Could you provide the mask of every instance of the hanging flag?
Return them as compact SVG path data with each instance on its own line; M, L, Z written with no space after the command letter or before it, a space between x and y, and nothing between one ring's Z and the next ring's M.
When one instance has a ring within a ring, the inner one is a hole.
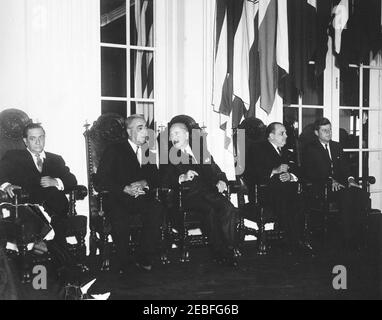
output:
M214 53L214 72L212 105L213 105L215 111L226 115L230 114L231 106L231 98L229 97L228 86L228 45L228 16L226 0L217 0L216 3L215 26ZM227 95L229 99L226 99Z
M336 63L338 67L347 67L351 63L356 64L365 63L369 63L370 55L371 51L374 57L382 48L381 5L381 0L370 0L366 1L356 0L351 0L349 3L349 19L347 25L347 29L342 31L341 44L341 48L340 52L337 56Z
M283 70L283 74L289 72L288 26L286 1L282 0L259 0L259 42L260 64L260 77L261 95L260 104L261 108L269 114L273 106L278 85L279 67Z
M334 38L334 49L337 54L339 54L341 50L341 38L343 30L345 29L349 18L349 0L341 0L339 4L333 8L334 20L333 18Z
M328 42L329 36L328 31L331 19L332 3L334 1L339 1L337 0L327 0L323 1L321 0L316 2L317 18L316 46L315 53L315 73L316 77L320 76L324 71L326 67L326 58L328 50Z
M134 98L153 99L153 52L148 50L136 50L132 52L135 56L134 85ZM137 40L136 42L137 46L148 47L153 47L153 4L152 0L135 0L135 23ZM135 108L132 108L132 112L144 115L147 122L148 127L153 128L154 124L154 107L153 103L140 102L135 104Z

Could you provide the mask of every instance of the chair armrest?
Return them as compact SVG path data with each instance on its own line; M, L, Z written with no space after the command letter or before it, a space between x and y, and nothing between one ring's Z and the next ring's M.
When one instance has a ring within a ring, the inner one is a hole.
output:
M83 200L88 194L88 191L86 187L82 185L77 185L73 187L68 189L65 189L64 192L71 195L75 201L79 200Z
M4 191L0 191L0 201L3 202L13 203L16 201L16 197L17 197L17 202L20 203L22 202L23 203L27 202L29 199L29 193L22 189L18 189L14 190L15 197L14 198L10 198L8 194Z
M373 176L367 176L365 177L361 177L357 179L354 179L359 183L366 183L370 185L372 185L376 183L376 178Z
M0 190L0 202L8 202L9 198L7 193L5 192Z

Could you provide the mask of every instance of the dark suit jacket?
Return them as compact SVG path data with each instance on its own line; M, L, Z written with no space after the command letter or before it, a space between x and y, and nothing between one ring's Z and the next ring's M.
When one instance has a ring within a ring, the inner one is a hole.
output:
M283 147L281 157L270 142L266 140L249 145L247 150L244 176L245 180L249 187L257 183L264 184L268 184L274 182L280 182L278 174L271 177L271 172L282 164L287 164L291 167L289 172L299 177L299 172L293 154L286 148Z
M46 152L46 158L43 163L43 169L41 174L36 167L31 154L26 150L14 150L8 151L0 162L0 185L7 182L20 186L28 192L35 192L42 189L40 185L40 181L42 177L47 176L54 178L58 178L62 180L65 189L73 187L77 184L77 180L66 165L62 157L52 153Z
M165 187L171 188L173 190L178 190L179 186L179 176L186 173L190 170L193 170L199 174L199 176L195 176L193 180L183 183L191 188L189 192L188 192L186 197L190 197L196 193L205 192L217 192L216 183L221 180L227 182L226 176L215 162L212 156L209 154L202 159L203 164L197 163L186 163L172 164L169 160L169 164L161 166L161 184ZM179 156L188 160L188 155L183 153Z
M325 183L331 175L331 163L326 151L320 142L317 140L307 146L303 153L303 162L304 176L310 181L316 183ZM340 183L345 184L350 176L350 167L345 155L339 143L338 142L330 141L330 148L333 164L333 178Z
M156 164L144 164L140 167L137 157L129 142L125 142L111 145L107 147L101 158L101 160L97 172L97 184L103 189L110 191L115 196L126 198L127 195L122 190L129 184L142 180L146 180L151 190L152 189L158 186L159 178L159 171Z

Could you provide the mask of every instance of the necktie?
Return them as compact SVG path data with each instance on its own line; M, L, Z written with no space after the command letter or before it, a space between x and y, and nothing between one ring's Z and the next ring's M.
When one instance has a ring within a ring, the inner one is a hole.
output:
M334 171L332 158L331 158L328 146L328 144L325 144L325 149L328 157L330 161L330 175L332 176Z
M280 156L282 156L282 152L280 147L278 147L277 150Z
M330 154L328 146L328 144L325 144L325 149L330 160L332 160Z
M38 168L38 170L41 174L43 167L43 162L40 156L40 154L36 154L36 161L37 159L36 163Z

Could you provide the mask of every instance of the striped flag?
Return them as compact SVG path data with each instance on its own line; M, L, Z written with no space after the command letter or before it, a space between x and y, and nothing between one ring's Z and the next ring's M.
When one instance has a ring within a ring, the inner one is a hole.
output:
M270 113L275 100L276 91L278 86L279 68L283 69L283 73L289 73L288 29L286 0L259 0L259 42L260 64L260 76L261 96L260 107L268 113Z
M135 57L134 80L134 97L148 99L153 99L153 52L151 51L135 50L133 60ZM153 47L153 0L135 0L135 28L137 41L136 42L137 46L148 47ZM151 103L135 103L135 110L130 110L134 113L143 114L149 127L153 128L154 124L154 105Z
M273 105L278 84L278 77L289 72L288 25L286 0L216 0L215 33L215 50L213 96L212 101L215 110L221 114L221 128L225 130L236 128L243 118L249 116L254 116L256 105L261 104L261 107L269 113Z

